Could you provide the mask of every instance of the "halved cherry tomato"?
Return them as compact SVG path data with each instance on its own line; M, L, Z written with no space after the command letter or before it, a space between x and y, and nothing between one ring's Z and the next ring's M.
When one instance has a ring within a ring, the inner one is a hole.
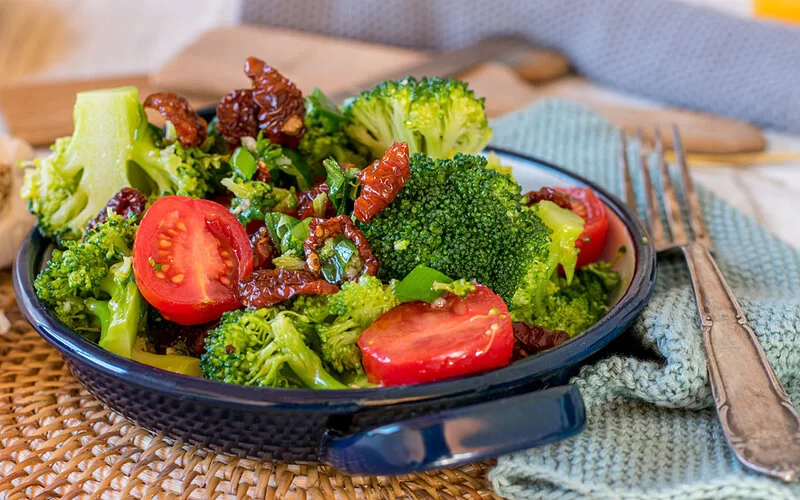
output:
M501 367L508 364L513 353L514 339L512 323L506 306L501 298L485 286L477 285L477 290L462 298L447 293L436 306L420 301L403 303L381 316L360 335L358 342L362 355L362 363L370 381L388 386L429 382Z
M596 261L601 254L606 244L609 224L605 206L591 188L555 188L555 190L569 195L572 206L572 211L584 219L584 230L576 242L576 248L580 249L576 268Z
M215 202L176 196L159 198L145 213L134 241L133 252L134 272L138 287L144 298L168 320L184 325L201 324L218 319L223 313L241 306L235 292L239 278L249 275L253 268L253 256L248 237L243 227L225 207Z

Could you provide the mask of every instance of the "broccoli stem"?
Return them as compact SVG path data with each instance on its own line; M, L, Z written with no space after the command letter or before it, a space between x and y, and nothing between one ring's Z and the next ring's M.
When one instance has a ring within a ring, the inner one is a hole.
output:
M189 356L177 355L161 355L139 350L133 350L132 357L135 361L164 370L192 376L201 377L200 359Z
M107 302L95 299L86 299L87 307L97 316L101 326L101 333L98 345L106 350L127 358L132 358L133 349L139 328L145 320L145 312L144 303L136 285L132 279L124 283L118 283L113 277L109 276L103 279L101 289L112 297Z
M271 322L276 343L280 344L287 351L293 354L288 358L287 363L294 373L309 389L346 389L347 387L331 375L322 365L322 361L314 351L308 347L295 327L293 321L285 314L280 314Z

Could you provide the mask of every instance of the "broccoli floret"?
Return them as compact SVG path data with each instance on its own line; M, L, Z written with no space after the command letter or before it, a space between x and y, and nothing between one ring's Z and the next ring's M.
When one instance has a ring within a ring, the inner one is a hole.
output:
M40 231L47 236L63 240L83 237L87 222L103 210L107 203L121 188L131 186L152 197L167 194L180 194L203 198L213 187L213 179L225 166L224 158L204 153L198 148L185 149L175 144L162 148L157 144L160 131L148 123L135 87L120 88L78 93L74 110L74 131L73 136L56 140L50 157L35 160L26 174L22 195L28 202L29 210L37 216Z
M564 278L559 279L560 290L552 295L544 298L541 303L528 321L551 330L563 330L574 336L588 329L608 312L609 308L608 302L609 296L620 284L620 275L611 269L613 264L604 262L597 262L583 267L576 272L574 279L569 286Z
M143 191L149 193L151 198L173 195L203 198L218 190L222 178L231 172L227 156L207 153L200 147L185 148L177 141L163 141L160 130L148 123L145 120L137 131L131 158L132 163L142 169L148 178L137 181L148 183Z
M231 192L234 197L231 201L230 212L244 225L251 221L265 219L267 213L277 210L293 210L297 204L297 198L294 189L286 189L274 187L268 183L256 180L247 180L235 176L221 180L221 184Z
M342 389L347 388L323 368L321 359L307 344L303 335L298 329L299 321L296 314L274 308L255 310L239 310L225 313L218 327L210 331L205 342L205 352L201 359L203 377L228 383L268 387L305 387L313 389Z
M298 147L298 152L305 158L315 176L324 176L325 172L322 162L326 159L332 157L341 163L350 163L360 168L367 164L368 154L364 148L353 141L345 132L347 120L343 113L316 87L313 92L306 97L306 112L305 123L306 131Z
M131 249L136 231L136 216L126 219L110 211L107 221L88 232L84 241L67 241L64 250L55 250L45 269L37 276L34 285L38 297L68 326L86 335L93 340L97 339L100 346L119 355L130 358L137 334L144 325L145 304L134 281L131 257Z
M345 282L336 294L321 296L300 296L292 306L292 310L307 318L306 327L311 329L316 333L322 358L332 369L339 373L348 372L363 373L360 350L356 342L361 333L381 315L396 306L399 302L393 293L393 285L384 285L379 279L365 274L356 281Z
M532 205L534 211L550 231L550 242L547 260L539 262L528 270L513 296L509 305L513 320L531 322L536 310L540 306L543 299L557 292L558 287L552 278L560 265L564 270L567 285L572 281L577 259L578 251L575 247L575 242L582 232L584 224L583 219L569 210L560 207L550 201L545 200Z
M381 265L379 277L383 279L401 279L421 263L454 279L474 280L489 287L509 303L526 275L530 273L547 277L551 274L550 261L551 232L533 210L521 204L521 189L510 177L486 168L486 159L479 156L457 154L452 160L435 160L417 153L410 158L411 176L405 187L388 207L369 222L359 224Z
M109 211L108 219L88 232L84 241L67 241L63 250L55 249L44 270L37 277L34 283L35 292L42 302L52 309L61 321L108 351L161 369L199 377L199 359L175 354L159 355L146 349L142 334L146 326L147 305L140 293L134 279L131 256L131 249L137 228L138 216L126 218Z
M451 158L456 153L477 154L487 145L492 133L485 113L483 98L476 98L465 82L453 79L425 78L419 80L409 77L403 80L383 82L371 90L363 92L345 105L344 113L349 122L346 129L349 136L369 149L373 158L380 158L393 142L408 142L410 154L421 152L435 158Z

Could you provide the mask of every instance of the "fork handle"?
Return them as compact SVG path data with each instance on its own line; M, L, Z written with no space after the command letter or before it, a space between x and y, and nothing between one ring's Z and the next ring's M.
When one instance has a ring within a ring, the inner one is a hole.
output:
M682 248L687 261L696 298L708 364L709 377L718 415L727 438L737 458L750 469L786 481L795 480L800 472L800 419L769 363L759 342L709 251L700 244L690 243Z

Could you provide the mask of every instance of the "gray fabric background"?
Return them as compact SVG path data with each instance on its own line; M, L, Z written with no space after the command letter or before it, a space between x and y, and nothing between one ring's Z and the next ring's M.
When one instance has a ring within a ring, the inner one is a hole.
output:
M800 27L760 21L744 20L713 11L665 0L244 0L243 22L318 32L339 36L418 48L443 49L465 46L489 35L500 33L523 34L538 44L557 49L568 55L577 70L593 80L624 91L672 104L742 119L762 126L800 133Z

